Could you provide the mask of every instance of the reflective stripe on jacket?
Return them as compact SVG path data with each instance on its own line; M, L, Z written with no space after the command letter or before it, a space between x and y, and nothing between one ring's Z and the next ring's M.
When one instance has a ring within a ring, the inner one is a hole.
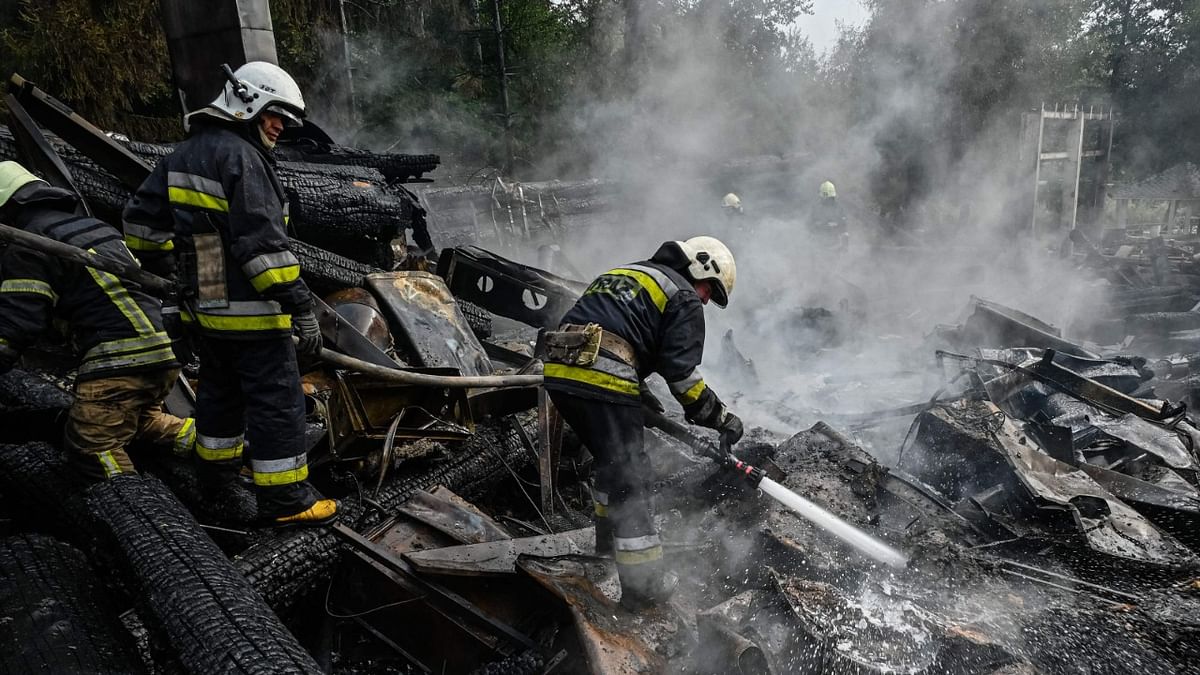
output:
M612 269L595 279L562 322L581 325L593 323L622 338L632 346L636 355L636 369L603 350L593 366L583 367L547 362L544 372L547 388L566 391L582 397L629 405L640 405L639 382L655 371L663 376L675 397L683 407L688 419L700 424L714 424L723 407L714 392L706 385L697 368L702 359L705 330L702 304L689 281L669 267L648 260Z
M67 320L73 340L81 355L77 379L82 380L178 366L167 334L163 331L160 302L142 291L136 283L14 244L5 251L0 266L4 276L0 284L0 348L19 353L37 339L55 317ZM14 223L23 229L110 258L134 262L118 231L104 222L33 203L21 209ZM58 190L47 186L40 190Z
M312 310L312 299L300 275L300 263L287 246L288 205L270 160L233 126L211 123L197 127L197 132L162 160L127 205L123 217L126 241L149 270L162 274L176 272L183 283L188 306L195 312L181 312L182 319L198 324L202 332L222 337L251 337L284 334L291 332L291 314Z

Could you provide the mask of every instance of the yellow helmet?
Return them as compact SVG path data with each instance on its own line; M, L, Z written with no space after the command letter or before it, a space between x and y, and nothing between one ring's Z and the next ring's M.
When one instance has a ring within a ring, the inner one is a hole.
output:
M32 182L42 180L30 172L22 165L14 161L0 162L0 207L4 206L19 189Z
M837 197L835 185L830 181L826 180L820 186L819 190L821 198L833 198Z

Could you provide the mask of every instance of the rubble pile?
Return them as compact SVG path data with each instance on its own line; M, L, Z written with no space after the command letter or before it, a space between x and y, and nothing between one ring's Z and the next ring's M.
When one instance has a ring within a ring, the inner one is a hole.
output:
M256 527L253 499L205 497L190 460L133 447L140 472L82 491L69 480L59 436L73 373L63 366L66 346L49 339L0 380L0 493L4 505L0 563L0 670L105 672L550 673L1149 673L1194 672L1200 657L1200 429L1191 411L1200 378L1200 323L1192 309L1200 294L1177 275L1148 280L1085 247L1083 261L1112 283L1111 304L1064 331L1004 304L973 298L961 325L937 327L923 359L941 369L937 394L877 414L832 415L814 423L782 393L772 400L736 399L786 422L787 434L753 429L736 453L769 479L904 553L903 570L879 565L705 456L713 440L681 423L679 414L646 413L663 547L681 582L671 601L636 613L623 608L612 558L596 554L589 493L592 457L563 424L540 386L461 387L394 381L313 361L304 364L310 480L342 502L336 525L278 532ZM440 256L410 255L401 234L424 211L404 185L436 167L436 157L374 155L319 142L288 147L281 173L295 197L303 273L321 293L318 312L326 342L340 354L396 375L465 377L536 375L538 329L552 327L583 290L582 282L472 246L445 246ZM591 183L430 189L422 197L448 222L462 223L487 209L498 241L569 246L557 215L600 217L611 186ZM803 345L856 349L855 323L871 312L847 283L844 307L783 308L765 329ZM110 160L55 142L92 205L113 210L130 188ZM768 380L727 333L720 337L721 362L748 383ZM178 415L192 410L196 368L193 363L166 405ZM166 148L129 143L134 175ZM0 131L0 158L18 151ZM331 255L341 273L308 262ZM548 190L572 197L547 205Z

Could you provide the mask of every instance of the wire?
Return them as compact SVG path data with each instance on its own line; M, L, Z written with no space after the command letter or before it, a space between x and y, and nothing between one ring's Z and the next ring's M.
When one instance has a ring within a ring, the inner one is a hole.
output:
M520 479L502 455L494 446L490 448L516 481L522 493L546 526L547 529L550 533L555 531L539 508L537 504L531 497L526 490Z
M350 614L339 614L330 609L329 602L333 581L330 579L326 592L324 604L324 608L327 614L331 617L341 619L352 619L364 616L385 609L407 604L425 599L424 594L410 599L385 604L371 609L356 613Z

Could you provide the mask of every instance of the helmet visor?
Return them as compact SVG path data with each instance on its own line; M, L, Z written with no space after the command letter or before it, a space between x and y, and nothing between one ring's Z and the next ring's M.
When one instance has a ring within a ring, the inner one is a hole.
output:
M728 303L728 295L723 283L715 278L710 278L709 280L712 291L711 299L717 306L723 309L727 307Z
M286 127L301 127L304 123L301 117L291 109L281 104L273 103L264 108L262 112L267 112L275 114L281 117Z

